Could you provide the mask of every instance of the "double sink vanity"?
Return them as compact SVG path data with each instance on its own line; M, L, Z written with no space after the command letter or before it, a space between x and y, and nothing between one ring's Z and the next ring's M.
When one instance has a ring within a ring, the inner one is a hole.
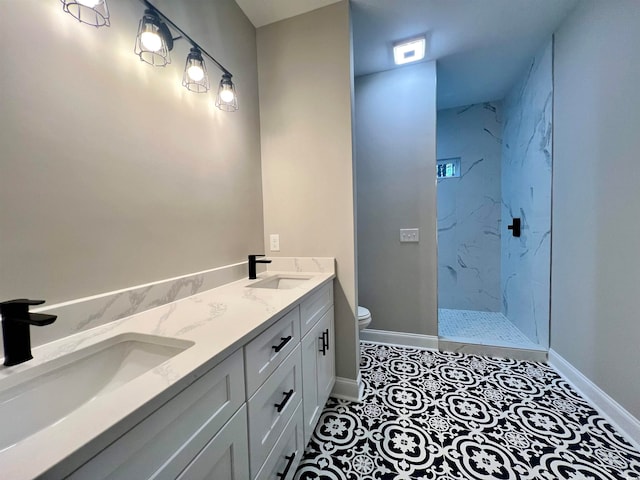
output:
M335 381L334 369L333 269L323 272L266 272L256 280L240 280L39 346L33 350L34 359L14 367L0 369L0 470L3 478L15 480L38 478L111 479L291 479Z

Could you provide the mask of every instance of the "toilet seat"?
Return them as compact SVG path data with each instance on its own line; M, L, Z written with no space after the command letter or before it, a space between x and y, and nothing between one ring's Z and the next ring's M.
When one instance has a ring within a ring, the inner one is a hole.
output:
M358 306L358 321L359 329L361 330L367 327L371 322L371 315L370 311L366 308L364 307Z

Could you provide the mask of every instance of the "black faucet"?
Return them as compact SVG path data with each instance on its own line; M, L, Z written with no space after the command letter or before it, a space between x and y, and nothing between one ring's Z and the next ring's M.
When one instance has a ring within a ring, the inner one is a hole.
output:
M2 318L2 325L4 352L4 366L11 366L19 364L32 359L29 325L42 326L51 324L56 320L57 316L53 315L33 313L29 313L29 306L41 305L46 302L42 300L16 299L0 303L0 314Z
M263 254L259 255L248 255L248 263L249 279L253 280L257 278L256 273L256 263L262 263L266 264L271 263L271 260L257 260L257 257L263 257L266 255Z

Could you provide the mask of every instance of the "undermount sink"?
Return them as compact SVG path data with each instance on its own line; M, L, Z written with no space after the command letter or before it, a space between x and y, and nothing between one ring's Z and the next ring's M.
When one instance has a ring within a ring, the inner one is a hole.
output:
M253 288L280 289L292 289L302 284L312 278L311 276L278 275L274 275L254 283L246 286Z
M193 342L164 337L132 333L126 333L108 339L86 348L55 359L19 373L11 375L0 381L0 417L2 421L2 433L0 437L0 451L11 447L25 438L63 419L85 404L115 389L158 366L193 345Z

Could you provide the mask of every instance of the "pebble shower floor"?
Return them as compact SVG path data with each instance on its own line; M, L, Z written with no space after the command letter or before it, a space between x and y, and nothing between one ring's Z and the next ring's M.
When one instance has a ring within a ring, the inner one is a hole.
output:
M362 343L362 376L365 387L363 403L329 399L295 476L296 480L341 480L420 479L457 480L522 479L561 480L640 479L640 453L630 444L550 367L542 363L503 359L366 343Z

